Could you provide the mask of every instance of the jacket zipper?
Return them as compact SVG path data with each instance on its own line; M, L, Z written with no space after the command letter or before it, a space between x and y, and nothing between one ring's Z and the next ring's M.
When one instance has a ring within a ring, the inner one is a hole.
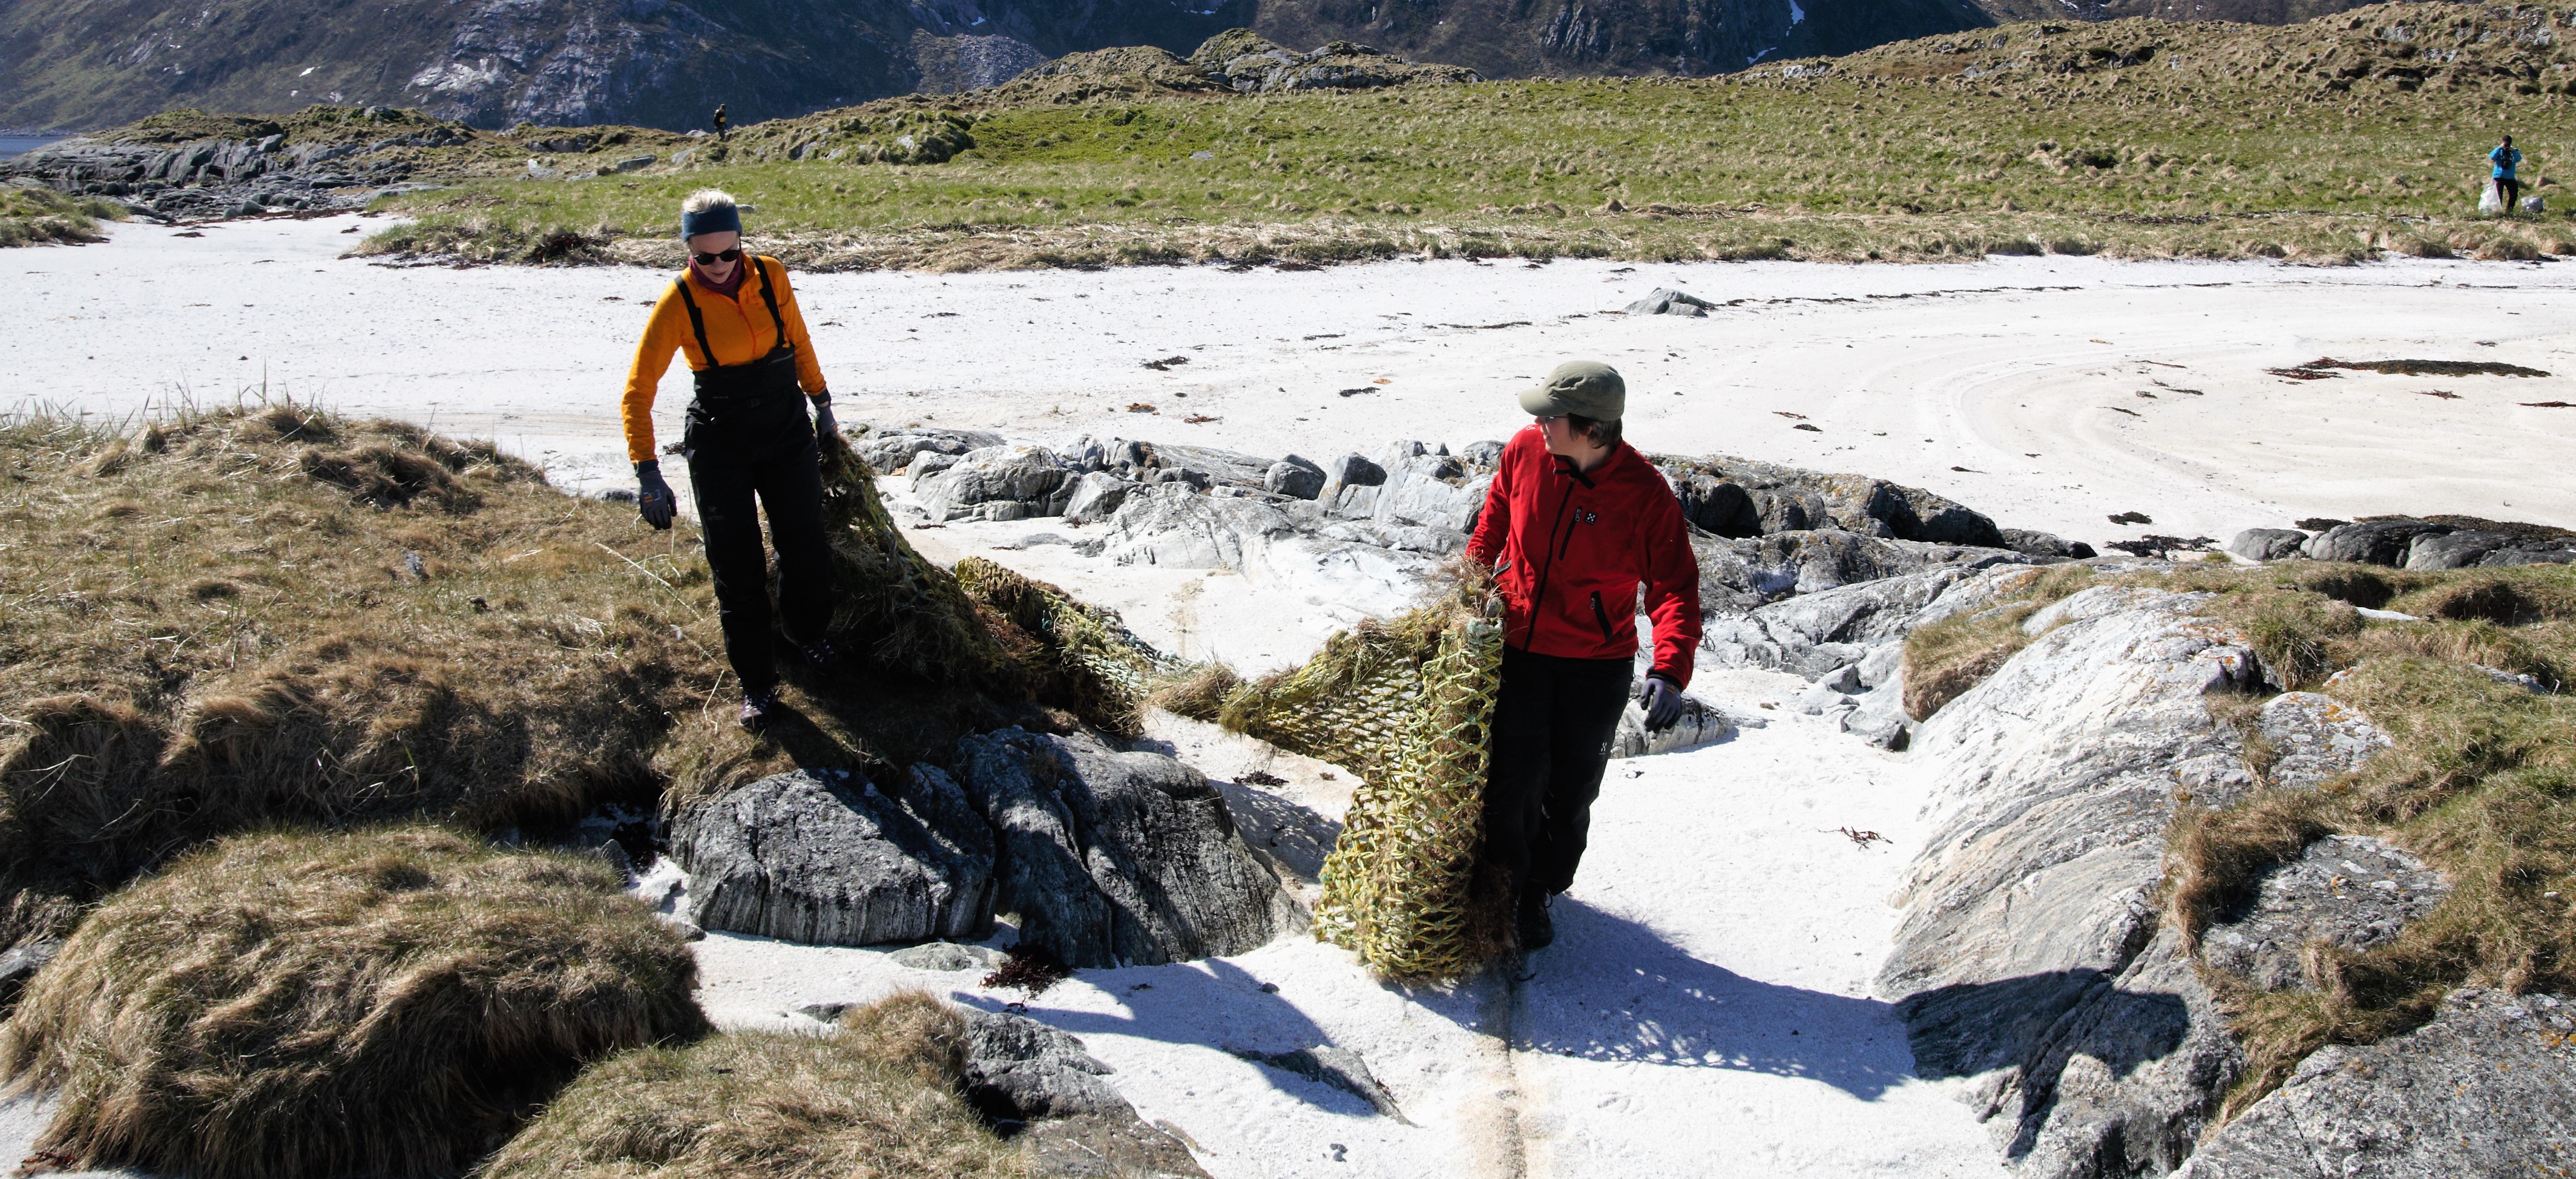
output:
M1531 603L1527 633L1524 638L1525 650L1527 644L1534 641L1536 627L1554 565L1563 552L1557 538L1564 525L1564 519L1571 506L1573 487L1570 480L1560 504L1560 511L1552 527L1549 545L1550 559L1542 570ZM1570 547L1571 536L1567 533L1563 547Z
M1594 614L1605 644L1612 642L1614 638L1611 624L1599 592L1595 591L1590 594L1590 605Z

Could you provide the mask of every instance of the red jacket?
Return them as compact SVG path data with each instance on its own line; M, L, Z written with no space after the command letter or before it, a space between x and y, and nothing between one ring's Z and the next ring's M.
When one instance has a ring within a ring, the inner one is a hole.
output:
M1495 569L1506 608L1506 645L1538 654L1583 659L1629 658L1637 651L1636 604L1639 584L1657 636L1652 672L1684 687L1689 683L1702 630L1698 570L1678 499L1663 477L1641 454L1623 442L1602 465L1586 475L1547 450L1538 426L1521 429L1505 446L1467 551L1471 558Z

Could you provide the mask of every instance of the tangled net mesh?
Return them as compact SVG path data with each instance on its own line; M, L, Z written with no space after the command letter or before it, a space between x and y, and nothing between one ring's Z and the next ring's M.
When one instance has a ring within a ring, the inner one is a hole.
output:
M1221 671L1181 684L1157 697L1165 706L1301 754L1349 767L1362 778L1322 875L1323 894L1315 913L1318 936L1352 950L1381 977L1406 981L1443 981L1474 973L1510 944L1509 908L1499 877L1483 860L1481 814L1503 645L1501 626L1489 616L1483 586L1464 580L1436 603L1384 622L1371 621L1336 636L1307 664L1248 683L1229 683Z
M953 573L964 593L1034 639L1033 648L1015 653L1038 699L1067 708L1088 723L1121 736L1141 735L1144 703L1151 685L1176 671L1174 662L1127 630L1116 613L1079 602L1054 585L1036 581L979 556L960 559Z
M952 576L909 546L885 509L872 469L839 437L823 440L823 509L835 587L831 635L863 643L875 661L939 682L991 682L1004 674L1005 655L978 608Z

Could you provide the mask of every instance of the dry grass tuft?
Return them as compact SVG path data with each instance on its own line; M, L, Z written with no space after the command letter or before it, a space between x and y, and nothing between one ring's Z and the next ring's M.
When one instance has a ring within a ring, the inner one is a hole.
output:
M588 1070L478 1172L481 1179L733 1179L846 1179L883 1176L1008 1177L1026 1174L1020 1154L991 1133L958 1095L963 1069L963 1021L957 1013L924 994L901 994L847 1013L837 1037L734 1032L684 1047L648 1048L623 1054Z
M604 802L692 798L789 767L887 769L938 755L961 733L1030 721L1017 669L1001 662L994 618L900 539L866 479L845 472L832 482L844 647L875 662L830 678L790 673L791 718L759 739L737 731L710 583L691 524L654 534L625 506L561 494L524 462L399 423L350 421L290 403L176 417L119 434L45 416L0 421L0 527L13 539L0 555L0 852L0 944L65 933L74 907L184 848L221 835L284 824L358 825L428 815L484 832L548 833Z
M1181 716L1210 723L1218 722L1226 700L1245 684L1232 668L1220 663L1210 663L1199 666L1182 677L1163 683L1148 698L1149 704Z
M2306 1055L2329 1043L2368 1043L2419 1025L2451 988L2474 983L2517 992L2576 988L2576 860L2576 698L2499 682L2486 668L2528 673L2550 684L2576 663L2576 569L2560 566L2420 572L2293 564L2253 570L2191 571L2187 587L2220 593L2212 611L2247 631L2282 681L2323 691L2366 714L2396 742L2355 773L2308 791L2264 790L2226 811L2185 810L2172 830L2165 913L2192 937L2251 898L2263 874L2329 831L2376 835L2410 849L2441 870L2455 888L2442 905L2390 942L2362 952L2312 946L2307 965L2316 990L2264 993L2226 976L2209 976L2250 1056L2248 1074L2229 1094L2224 1112L2231 1118L2280 1084ZM2349 607L2376 602L2426 618L2419 622L2363 622Z
M468 1166L586 1060L706 1030L693 999L696 965L683 938L622 893L604 865L567 856L500 852L444 829L413 828L342 835L259 835L230 840L185 857L99 906L30 987L0 1034L0 1066L16 1090L59 1089L62 1104L36 1147L83 1167L127 1166L206 1178L452 1175Z
M1998 604L1975 613L1956 616L1917 628L1905 638L1903 704L1909 717L1918 722L1928 720L1940 708L1983 681L2037 637L2024 632L2023 623L2035 612L2095 583L2091 567L2070 564L2042 568L2011 588Z

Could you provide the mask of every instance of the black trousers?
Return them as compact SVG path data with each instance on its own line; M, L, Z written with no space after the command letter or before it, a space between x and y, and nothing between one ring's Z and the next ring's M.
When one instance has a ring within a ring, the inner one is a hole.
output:
M1569 889L1588 840L1589 810L1598 795L1612 739L1627 701L1634 664L1629 659L1589 660L1540 655L1507 648L1503 660L1484 813L1487 858L1502 871L1518 896L1532 888L1555 894Z
M2503 211L2509 213L2517 210L2522 186L2517 178L2496 178L2494 182L2499 190L2499 195L2503 205Z
M778 610L789 638L805 642L824 637L831 615L831 572L823 520L817 440L799 393L735 401L694 400L689 408L683 440L728 658L747 693L762 693L776 686L767 559L760 535L760 513L766 513L779 564Z

